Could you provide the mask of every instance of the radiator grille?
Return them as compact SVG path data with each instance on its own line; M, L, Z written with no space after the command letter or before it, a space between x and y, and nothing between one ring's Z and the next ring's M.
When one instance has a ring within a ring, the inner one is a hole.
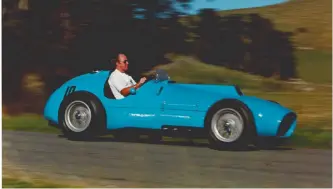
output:
M292 112L291 112L284 116L284 117L280 124L278 129L277 136L281 136L285 135L288 130L289 130L292 125L292 124L296 119L296 114Z

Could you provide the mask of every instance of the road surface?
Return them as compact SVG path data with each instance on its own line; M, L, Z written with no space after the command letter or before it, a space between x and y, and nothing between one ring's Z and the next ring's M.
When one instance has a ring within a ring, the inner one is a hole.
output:
M332 187L332 159L330 150L291 149L269 150L225 151L210 150L207 146L185 145L155 144L135 143L115 142L110 139L86 142L70 141L55 134L48 134L10 131L3 131L3 161L5 165L9 163L19 169L32 174L36 172L53 177L57 181L63 178L79 178L83 180L93 180L98 184L89 187L113 186L118 187L317 187Z

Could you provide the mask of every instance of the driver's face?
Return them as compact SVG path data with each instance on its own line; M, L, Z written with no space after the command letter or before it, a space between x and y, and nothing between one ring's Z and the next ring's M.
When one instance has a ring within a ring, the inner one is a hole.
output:
M128 69L128 60L126 56L124 55L120 55L118 59L117 65L118 69L122 70L123 71L127 71Z

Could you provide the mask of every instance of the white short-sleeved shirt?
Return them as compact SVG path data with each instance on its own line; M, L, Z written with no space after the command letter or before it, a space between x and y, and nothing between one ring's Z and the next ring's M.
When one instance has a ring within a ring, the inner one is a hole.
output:
M127 87L135 85L136 83L133 79L132 77L125 73L118 71L120 70L115 69L110 75L108 82L113 93L116 99L121 99L125 97L119 92L123 89Z

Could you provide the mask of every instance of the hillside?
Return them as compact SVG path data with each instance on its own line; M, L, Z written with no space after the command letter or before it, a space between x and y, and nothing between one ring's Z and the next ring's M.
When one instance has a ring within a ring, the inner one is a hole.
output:
M313 83L301 83L285 82L277 80L273 78L266 78L242 72L231 70L220 66L210 65L200 61L192 57L184 56L170 56L168 57L171 63L163 65L159 65L148 72L143 74L144 75L152 74L156 69L163 69L167 71L172 80L182 83L220 84L235 85L239 85L242 89L250 91L267 91L273 91L277 92L288 91L288 92L295 91L311 91L315 90L323 92L331 92L332 88L329 86L324 85L320 85Z
M219 15L243 14L256 13L263 17L271 20L274 24L276 29L290 32L294 32L293 41L298 48L311 48L331 51L332 45L332 0L291 0L287 2L275 5L257 8L244 9L225 11L221 11Z
M220 16L242 15L257 14L261 17L267 19L274 24L274 28L281 31L294 33L291 39L295 48L293 53L297 68L297 76L302 80L313 83L322 84L332 84L332 9L332 0L289 0L288 2L264 7L222 11L218 12ZM185 19L183 22L187 25ZM198 18L196 15L194 18Z

